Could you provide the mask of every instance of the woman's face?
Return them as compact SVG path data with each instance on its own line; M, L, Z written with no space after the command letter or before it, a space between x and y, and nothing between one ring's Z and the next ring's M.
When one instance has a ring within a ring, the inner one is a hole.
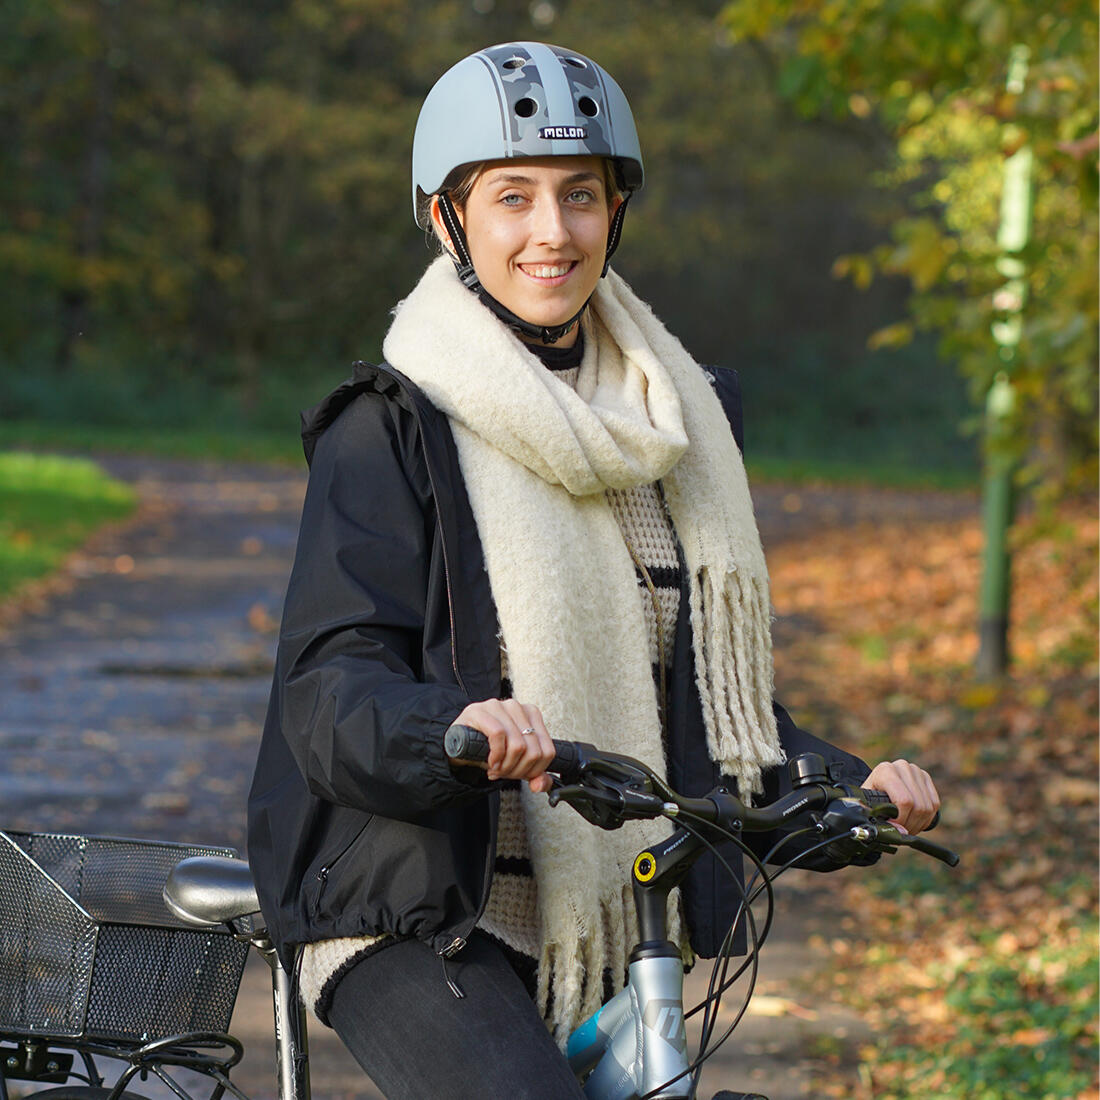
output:
M576 314L594 291L603 269L610 218L622 200L618 195L609 203L602 160L594 156L538 158L489 162L475 182L459 215L466 235L473 265L484 288L508 309L525 320L546 327L560 325ZM571 347L577 337L576 325L558 344Z

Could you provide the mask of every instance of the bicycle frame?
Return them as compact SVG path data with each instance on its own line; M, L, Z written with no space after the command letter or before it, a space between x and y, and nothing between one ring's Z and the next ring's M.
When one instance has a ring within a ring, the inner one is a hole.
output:
M654 1096L665 1098L690 1098L694 1093L688 1058L683 1001L683 964L678 953L674 956L640 958L630 964L628 985L573 1032L568 1041L566 1054L577 1077L592 1069L583 1085L585 1095L593 1100L636 1100L663 1085L667 1086Z
M663 1098L690 1098L693 1094L683 1007L683 965L679 949L666 939L666 911L669 892L679 881L701 843L680 828L668 840L638 855L634 865L633 886L642 940L629 967L629 984L575 1031L569 1040L567 1055L577 1077L589 1073L584 1085L586 1095L599 1100L626 1100L644 1095L675 1077L676 1083L658 1094ZM292 982L264 930L251 935L250 942L271 969L279 1100L311 1100L306 1011L296 997ZM228 1092L247 1100L231 1083L225 1082Z
M583 1087L588 1100L632 1100L652 1094L653 1100L689 1100L695 1093L688 1050L683 1001L683 962L679 948L667 939L667 908L670 891L681 881L705 842L680 826L667 839L639 853L633 864L632 886L640 940L631 955L627 986L586 1020L570 1035L565 1052L578 1079L588 1072Z

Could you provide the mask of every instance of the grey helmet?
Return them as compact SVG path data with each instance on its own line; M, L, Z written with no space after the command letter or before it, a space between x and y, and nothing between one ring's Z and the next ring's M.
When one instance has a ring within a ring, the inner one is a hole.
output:
M456 184L466 168L482 161L528 157L594 155L611 159L616 166L619 185L628 193L641 188L645 177L633 114L619 84L594 61L572 50L535 42L512 42L489 47L460 60L435 83L421 108L413 141L412 200L419 225L426 197Z

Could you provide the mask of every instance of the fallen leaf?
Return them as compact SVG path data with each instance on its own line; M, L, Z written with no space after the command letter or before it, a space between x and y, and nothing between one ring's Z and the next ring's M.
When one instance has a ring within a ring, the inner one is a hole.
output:
M817 1012L799 1005L790 999L774 995L758 994L753 997L748 1010L749 1014L766 1017L775 1018L790 1016L805 1020L816 1020L818 1016Z

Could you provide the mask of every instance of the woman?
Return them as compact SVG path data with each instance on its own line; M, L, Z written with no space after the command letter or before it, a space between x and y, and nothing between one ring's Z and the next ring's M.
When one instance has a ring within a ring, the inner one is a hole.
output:
M633 933L625 883L633 855L663 827L649 822L606 834L546 802L552 736L585 740L665 766L675 788L701 794L726 774L746 796L778 793L786 754L823 752L835 777L886 789L910 831L926 827L939 802L928 774L901 760L874 768L801 732L773 701L767 576L739 451L739 404L733 372L704 372L609 266L630 195L644 180L631 110L616 83L589 58L554 46L512 42L461 60L434 86L421 111L413 147L413 195L418 224L433 231L444 252L398 309L383 348L389 366L365 366L309 415L303 437L312 469L283 623L273 693L250 802L249 848L264 911L285 962L297 958L303 996L389 1096L581 1095L555 1043L622 984ZM714 955L736 908L736 889L701 860L680 891L684 954ZM441 737L455 720L485 731L491 745L488 774L448 765Z

